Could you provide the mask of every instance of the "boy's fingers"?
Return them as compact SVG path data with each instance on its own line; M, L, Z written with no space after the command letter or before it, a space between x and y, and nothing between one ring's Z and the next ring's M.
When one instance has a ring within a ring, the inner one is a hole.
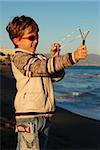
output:
M51 48L53 51L59 51L61 46L59 43L54 43Z
M81 54L82 58L86 58L87 56L87 51L86 50L82 50L82 53Z

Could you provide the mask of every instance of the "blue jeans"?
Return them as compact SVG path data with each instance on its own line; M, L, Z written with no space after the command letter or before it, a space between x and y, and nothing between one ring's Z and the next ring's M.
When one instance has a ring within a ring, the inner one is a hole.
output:
M18 132L18 139L17 150L45 150L47 143L48 139L48 135L49 129L51 124L49 118L43 117L39 117L35 118L23 119L16 120L16 124L18 125L22 125L23 127L23 125L28 126L30 127L30 131L29 133L27 132Z

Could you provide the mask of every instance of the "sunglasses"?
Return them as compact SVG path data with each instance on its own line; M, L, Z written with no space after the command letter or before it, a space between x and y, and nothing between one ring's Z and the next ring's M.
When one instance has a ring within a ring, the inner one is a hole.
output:
M38 35L32 35L30 36L24 37L24 36L20 39L27 39L31 41L38 40Z

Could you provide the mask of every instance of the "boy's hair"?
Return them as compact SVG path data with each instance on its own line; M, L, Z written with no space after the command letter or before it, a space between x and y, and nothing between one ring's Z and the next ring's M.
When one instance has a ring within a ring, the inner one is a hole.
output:
M37 30L37 33L39 31L38 24L31 18L23 15L19 17L19 16L16 17L10 22L9 23L6 28L6 29L9 34L10 39L13 40L13 39L18 37L21 38L24 34L25 29L29 27L31 27L31 31L33 32Z

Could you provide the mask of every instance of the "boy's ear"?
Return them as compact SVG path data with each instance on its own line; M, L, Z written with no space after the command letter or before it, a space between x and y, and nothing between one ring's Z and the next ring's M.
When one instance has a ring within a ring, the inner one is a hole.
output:
M20 41L20 39L19 38L15 38L14 37L13 42L15 45L19 45Z

